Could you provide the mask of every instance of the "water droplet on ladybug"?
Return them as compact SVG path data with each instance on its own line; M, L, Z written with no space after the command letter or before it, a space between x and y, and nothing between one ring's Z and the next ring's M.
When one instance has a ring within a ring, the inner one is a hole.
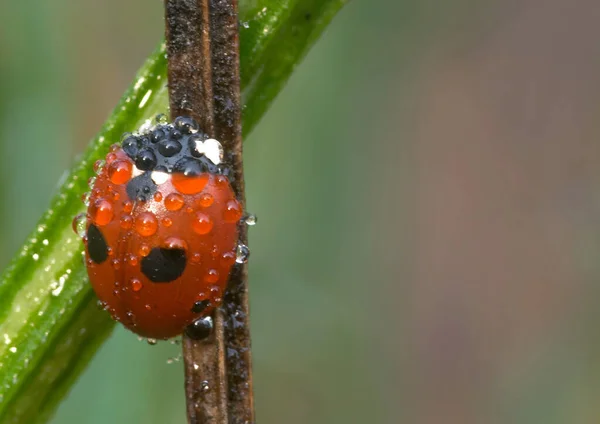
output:
M205 193L201 194L198 200L198 205L203 208L207 208L211 206L214 202L214 197L209 193Z
M145 257L149 255L150 251L150 247L148 245L144 244L142 244L139 249L139 252L138 252L141 257Z
M86 225L87 217L85 213L81 213L77 215L76 215L72 222L72 227L74 232L79 236L83 238L86 234Z
M137 292L141 291L143 287L143 285L141 281L138 279L134 278L130 281L132 291Z
M210 233L213 227L213 222L209 216L203 213L197 212L192 223L192 227L194 231L198 234L203 235Z
M124 229L129 229L132 227L133 223L133 218L129 215L123 215L120 219L120 227Z
M111 222L113 215L113 208L110 202L103 198L99 198L91 205L90 210L91 218L97 226L104 226Z
M219 279L219 272L215 269L209 269L207 273L204 278L205 282L208 283L212 284L217 282Z
M133 166L130 161L124 160L119 160L111 163L108 168L108 173L110 181L114 184L119 185L127 183L132 177Z
M227 202L225 210L223 214L223 219L228 223L235 223L239 221L242 216L242 210L240 205L237 200L231 200Z
M105 161L101 159L95 162L93 167L94 171L96 174L100 174L105 164Z
M123 208L124 212L129 213L131 213L133 209L133 202L129 200L127 200L123 202Z
M141 212L135 219L135 228L136 232L142 236L147 237L151 236L155 234L158 228L158 222L156 217L153 213L149 212Z
M166 198L164 202L166 209L170 211L176 211L182 208L184 204L184 197L181 195L177 193L170 193Z

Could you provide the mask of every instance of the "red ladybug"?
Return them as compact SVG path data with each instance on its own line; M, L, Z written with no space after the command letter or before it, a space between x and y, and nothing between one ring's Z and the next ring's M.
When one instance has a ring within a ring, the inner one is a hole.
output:
M222 164L223 152L221 145L198 130L198 124L190 118L177 118L174 124L159 124L145 132L125 136L121 145L114 145L103 163L97 163L97 174L89 198L84 237L87 270L92 285L101 302L113 317L132 331L147 338L164 339L179 335L194 322L201 331L204 325L200 319L209 315L221 302L232 267L238 259L238 225L243 213L230 184L229 169Z

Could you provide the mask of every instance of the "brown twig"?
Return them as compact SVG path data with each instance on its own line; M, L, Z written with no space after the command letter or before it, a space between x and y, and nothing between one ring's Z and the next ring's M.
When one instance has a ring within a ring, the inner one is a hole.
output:
M233 187L241 203L245 205L242 153L237 0L165 0L170 104L172 118L185 115L195 118L205 133L221 141L233 170ZM185 369L185 381L188 421L194 424L254 424L254 417L248 308L247 269L245 265L237 265L232 272L223 305L214 315L214 331L208 338L198 341L184 335L183 342ZM240 243L247 244L247 229L245 223L240 223Z

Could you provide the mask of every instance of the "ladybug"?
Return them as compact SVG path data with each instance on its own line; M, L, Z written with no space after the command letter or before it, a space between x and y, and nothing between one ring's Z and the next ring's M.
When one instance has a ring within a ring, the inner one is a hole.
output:
M166 339L179 335L187 328L189 333L205 334L212 310L221 304L231 269L240 259L238 240L238 225L244 212L232 189L229 168L223 164L223 149L220 143L204 134L193 119L179 116L172 125L158 117L156 126L123 137L121 145L113 145L105 160L95 164L97 176L90 181L91 190L85 201L88 206L83 236L86 266L90 281L104 309L131 331L149 339Z

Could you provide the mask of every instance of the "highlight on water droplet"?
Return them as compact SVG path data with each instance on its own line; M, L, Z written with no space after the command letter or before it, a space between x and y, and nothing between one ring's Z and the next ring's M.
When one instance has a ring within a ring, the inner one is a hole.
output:
M249 247L243 244L239 244L237 247L236 252L236 263L241 264L247 263L250 253Z

